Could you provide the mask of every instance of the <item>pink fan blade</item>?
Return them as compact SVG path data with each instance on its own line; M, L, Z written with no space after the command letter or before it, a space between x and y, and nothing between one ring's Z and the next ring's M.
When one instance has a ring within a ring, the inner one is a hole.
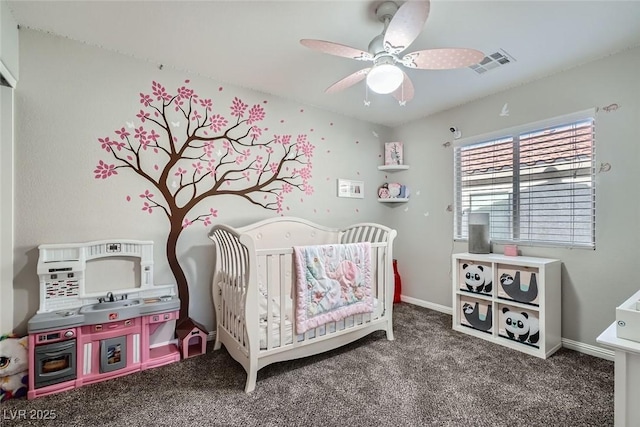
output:
M309 39L301 39L300 43L308 48L329 54L358 60L367 61L373 60L373 56L369 53L355 48L337 43L319 40Z
M431 49L413 52L404 56L401 61L404 65L410 68L427 69L433 70L463 68L481 62L485 55L481 52L475 49L457 48L443 48L441 49Z
M327 93L334 93L345 89L363 80L371 69L372 68L365 68L354 73L350 75L335 83L324 91Z
M411 80L406 73L402 73L404 74L404 79L401 85L392 94L400 103L402 105L408 101L412 100L414 96L414 87Z
M409 0L402 5L395 14L389 24L384 37L384 48L387 52L396 54L406 49L418 36L423 29L425 23L428 17L431 3L427 0Z

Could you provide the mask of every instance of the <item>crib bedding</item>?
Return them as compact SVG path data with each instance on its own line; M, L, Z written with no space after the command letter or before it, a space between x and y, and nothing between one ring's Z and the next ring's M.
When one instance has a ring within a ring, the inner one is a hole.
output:
M296 276L295 285L296 302L295 302L296 332L301 333L326 323L340 320L352 315L373 311L373 298L371 290L371 265L370 258L371 246L369 242L298 246L293 246Z

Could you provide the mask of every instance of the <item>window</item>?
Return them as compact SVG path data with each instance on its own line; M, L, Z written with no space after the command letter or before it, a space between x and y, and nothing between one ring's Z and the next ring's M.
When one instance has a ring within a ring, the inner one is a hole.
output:
M455 212L454 239L468 239L468 212L490 212L490 238L496 242L595 248L595 169L594 165L595 143L593 110L552 120L548 122L524 126L487 137L470 139L455 147L454 158L455 188Z

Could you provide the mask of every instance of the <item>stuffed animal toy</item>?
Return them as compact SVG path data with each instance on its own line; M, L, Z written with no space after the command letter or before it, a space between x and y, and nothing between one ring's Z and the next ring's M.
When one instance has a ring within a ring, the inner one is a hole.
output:
M13 398L27 396L28 355L27 349L28 343L28 337L18 338L11 334L0 336L0 402Z

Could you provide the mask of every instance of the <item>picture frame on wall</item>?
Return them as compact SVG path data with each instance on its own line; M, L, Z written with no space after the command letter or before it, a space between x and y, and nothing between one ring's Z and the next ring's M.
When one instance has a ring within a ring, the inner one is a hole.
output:
M344 179L338 179L337 184L337 193L338 197L353 198L364 198L364 182Z
M385 165L403 165L403 142L386 142L385 145Z

